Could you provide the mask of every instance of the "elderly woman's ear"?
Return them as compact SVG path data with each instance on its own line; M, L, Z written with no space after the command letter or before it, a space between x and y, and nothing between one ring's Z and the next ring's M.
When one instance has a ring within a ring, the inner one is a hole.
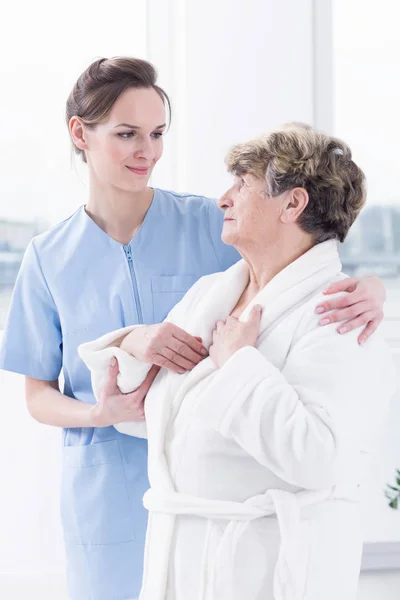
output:
M285 223L295 223L303 212L308 204L309 200L308 194L305 188L298 187L287 191L283 194L281 220Z

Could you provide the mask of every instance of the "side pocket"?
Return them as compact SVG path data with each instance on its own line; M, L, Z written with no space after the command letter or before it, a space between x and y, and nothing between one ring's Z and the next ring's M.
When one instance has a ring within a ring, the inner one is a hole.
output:
M61 499L61 513L64 529L64 534L67 541L77 544L85 545L90 544L96 545L113 544L131 541L135 538L132 514L122 460L117 439L84 446L68 446L63 448L63 465Z

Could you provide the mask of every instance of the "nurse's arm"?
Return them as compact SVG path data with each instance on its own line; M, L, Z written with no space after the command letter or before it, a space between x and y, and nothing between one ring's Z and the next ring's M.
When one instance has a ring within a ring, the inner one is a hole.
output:
M40 423L62 427L99 427L113 425L123 421L143 421L143 400L157 372L153 370L138 389L129 394L122 394L115 385L115 393L111 393L114 370L116 379L118 372L117 364L108 379L108 387L103 391L106 396L99 398L98 404L88 404L69 397L61 393L57 381L46 381L25 377L25 394L28 410L32 417Z
M56 381L47 381L26 377L25 380L25 394L28 410L32 417L40 423L63 427L89 427L93 426L92 419L92 406L66 396L60 392L57 379Z

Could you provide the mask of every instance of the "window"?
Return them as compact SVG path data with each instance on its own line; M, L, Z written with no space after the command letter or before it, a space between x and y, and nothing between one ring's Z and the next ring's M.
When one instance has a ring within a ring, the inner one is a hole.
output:
M71 0L61 11L59 5L49 0L39 0L33 3L8 3L2 18L2 33L0 41L1 56L6 58L0 62L0 82L2 99L0 149L1 160L0 219L0 329L3 327L12 289L24 251L31 237L67 217L87 200L86 170L77 159L72 158L71 146L64 118L64 109L67 96L80 73L95 59L124 54L143 58L147 57L147 2L143 0L120 0L117 11L110 10L110 3L105 0L87 1Z
M368 196L367 203L342 249L342 259L345 272L360 275L373 273L384 279L388 294L386 313L389 317L398 317L400 304L400 205L399 174L400 156L398 114L400 103L400 82L398 58L400 54L400 38L398 34L398 3L394 0L379 2L368 0L336 0L333 5L334 121L334 133L348 142L352 149L355 160L364 170L368 183Z

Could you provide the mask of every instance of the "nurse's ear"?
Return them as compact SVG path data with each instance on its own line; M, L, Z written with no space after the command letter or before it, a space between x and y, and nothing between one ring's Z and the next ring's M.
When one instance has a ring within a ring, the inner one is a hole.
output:
M77 116L72 116L69 122L69 129L72 141L77 148L83 151L88 150L85 127L83 121Z

